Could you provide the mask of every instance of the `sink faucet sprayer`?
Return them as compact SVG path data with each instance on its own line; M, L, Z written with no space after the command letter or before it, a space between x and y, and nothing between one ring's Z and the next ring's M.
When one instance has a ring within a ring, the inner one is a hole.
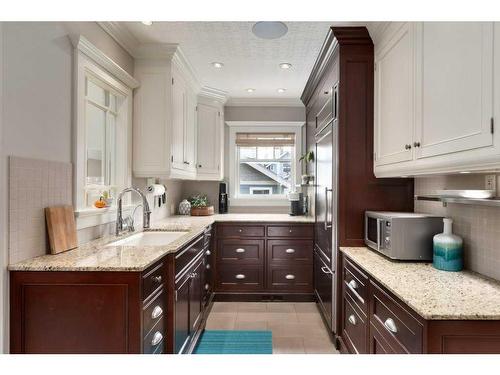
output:
M126 228L130 231L134 230L132 217L132 224L128 223L123 219L122 214L122 197L124 193L130 192L134 192L140 195L142 199L143 215L143 228L146 229L150 227L150 218L151 212L145 195L137 188L130 187L125 189L118 195L117 202L117 210L116 229L115 233L118 237Z

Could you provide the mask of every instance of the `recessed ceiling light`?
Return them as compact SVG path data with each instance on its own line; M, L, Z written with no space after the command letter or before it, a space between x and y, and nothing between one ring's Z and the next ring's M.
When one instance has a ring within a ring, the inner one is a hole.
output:
M281 69L290 69L292 66L292 64L288 63L280 63L279 66Z
M249 93L252 93L256 90L253 88L248 88L245 90Z
M275 39L279 38L283 36L288 32L288 28L286 24L282 22L276 22L262 21L254 24L252 28L252 31L257 37L265 39Z
M279 93L283 93L287 90L284 88L278 88L277 91Z
M219 62L212 62L211 64L214 68L219 69L223 67L224 65L223 63Z
M142 24L148 26L150 26L154 23L151 21L141 21Z

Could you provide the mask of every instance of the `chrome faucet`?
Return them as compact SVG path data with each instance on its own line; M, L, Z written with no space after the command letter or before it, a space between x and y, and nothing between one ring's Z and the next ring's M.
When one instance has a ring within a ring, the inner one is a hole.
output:
M151 212L145 195L137 188L130 187L125 189L118 195L117 202L117 210L116 229L115 233L118 237L126 228L130 231L134 230L133 224L130 225L130 220L124 220L122 216L122 197L124 193L131 192L135 192L140 195L142 199L143 215L143 228L146 229L150 227L150 218ZM131 222L133 223L133 217Z

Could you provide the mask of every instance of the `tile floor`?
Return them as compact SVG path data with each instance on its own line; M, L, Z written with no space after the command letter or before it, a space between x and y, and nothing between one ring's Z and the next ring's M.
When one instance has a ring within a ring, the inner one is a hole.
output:
M337 353L330 339L315 303L257 302L215 302L207 321L206 330L271 330L273 338L273 354L333 354Z

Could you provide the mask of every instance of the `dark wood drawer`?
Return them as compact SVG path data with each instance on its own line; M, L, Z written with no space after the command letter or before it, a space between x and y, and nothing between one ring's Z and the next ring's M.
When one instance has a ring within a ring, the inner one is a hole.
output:
M219 262L229 262L248 263L263 264L264 250L264 240L256 240L246 239L242 240L238 239L224 239L219 241L217 255Z
M343 313L343 337L347 345L352 353L358 353L360 354L367 353L367 318L357 312L354 306L353 300L348 296L344 296L343 305L344 310Z
M374 283L370 281L370 286L373 297L370 310L371 314L370 320L385 337L390 346L395 347L400 346L405 352L413 354L422 353L423 329L423 324L407 310L378 286Z
M145 271L142 276L142 289L143 301L145 301L152 296L153 293L163 286L166 278L165 272L165 268L163 263L157 263Z
M164 352L166 338L165 329L165 318L161 318L157 323L144 339L143 344L143 354L159 354Z
M203 235L201 235L193 242L184 248L179 251L175 254L175 269L176 279L180 275L185 271L187 266L203 251Z
M369 334L369 346L370 354L402 354L394 350L387 342L383 335L381 334L373 323L370 323Z
M246 264L242 265L233 265L223 264L218 266L216 277L217 277L217 289L221 291L253 291L262 290L264 286L264 276L263 267L260 265L250 265Z
M262 225L249 225L245 224L237 225L231 225L223 224L220 231L222 237L265 237L265 227Z
M269 225L267 228L267 235L270 237L285 237L306 238L313 238L313 225Z
M344 271L343 278L344 288L345 292L351 296L353 300L361 311L366 315L368 314L368 277L363 273L352 263L348 259L344 258Z
M268 272L268 288L272 290L277 290L301 292L313 292L313 269L312 264L309 265L296 265L274 266L270 266Z
M162 289L154 297L151 301L144 306L143 311L143 335L146 336L160 319L165 315L166 306L165 301L166 298Z
M267 254L269 263L299 263L312 263L313 255L313 240L267 240Z

